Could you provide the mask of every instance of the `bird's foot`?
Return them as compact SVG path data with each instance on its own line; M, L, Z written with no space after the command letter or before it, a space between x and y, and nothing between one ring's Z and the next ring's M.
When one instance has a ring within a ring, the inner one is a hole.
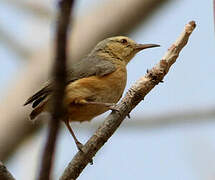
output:
M119 113L119 110L116 105L115 103L111 103L97 102L87 102L84 104L98 105L104 106L108 108L110 110L114 111L118 111Z
M108 108L113 111L115 111L119 113L120 113L120 111L118 107L117 108L117 104L113 103L104 103L104 105ZM130 116L130 113L128 113L127 116L130 120L131 117Z
M83 149L84 145L78 141L77 140L76 145L78 149L81 153L84 153ZM89 159L91 160L89 161L92 166L93 164L93 159Z
M78 141L77 140L76 145L77 147L80 152L84 153L83 148L83 144Z
M105 106L109 109L113 111L115 111L119 112L119 110L116 104L114 103L104 103Z

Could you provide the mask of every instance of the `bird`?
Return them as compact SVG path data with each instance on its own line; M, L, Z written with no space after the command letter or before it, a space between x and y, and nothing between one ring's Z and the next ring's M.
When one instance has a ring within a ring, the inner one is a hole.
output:
M127 71L126 66L139 51L149 48L158 47L161 45L155 44L139 44L133 40L125 36L116 36L114 37L107 38L99 42L87 56L77 62L72 63L72 65L67 71L67 78L64 98L63 103L66 108L66 113L63 121L70 132L75 142L78 149L81 150L82 144L78 141L71 127L70 122L77 121L81 122L85 121L89 121L95 117L109 110L114 110L115 105L121 98L125 88L127 80ZM34 119L43 112L51 112L51 100L53 93L53 81L50 80L37 92L26 101L24 105L32 104L33 111L29 114L32 121Z

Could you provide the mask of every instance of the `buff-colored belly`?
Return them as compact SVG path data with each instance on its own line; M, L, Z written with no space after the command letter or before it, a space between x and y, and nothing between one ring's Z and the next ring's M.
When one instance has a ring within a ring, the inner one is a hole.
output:
M75 103L76 101L83 100L95 102L110 103L117 103L121 97L123 93L126 83L127 76L125 67L121 68L118 68L115 72L105 76L101 77L92 76L92 77L85 78L78 80L73 83L70 84L66 89L66 98L65 102L68 108L68 113L70 121L88 121L97 116L103 113L109 109L104 106L98 105L89 105L79 104Z

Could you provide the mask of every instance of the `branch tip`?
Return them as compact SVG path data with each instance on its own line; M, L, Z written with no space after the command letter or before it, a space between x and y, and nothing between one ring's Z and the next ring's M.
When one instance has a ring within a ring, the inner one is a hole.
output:
M185 27L185 31L190 34L191 32L192 34L192 31L196 28L196 24L195 21L190 21Z

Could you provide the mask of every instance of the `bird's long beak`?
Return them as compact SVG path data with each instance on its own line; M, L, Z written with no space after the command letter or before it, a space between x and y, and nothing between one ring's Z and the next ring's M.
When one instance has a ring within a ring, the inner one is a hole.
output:
M137 44L135 48L137 51L143 50L144 49L156 47L160 47L160 45L154 44Z

